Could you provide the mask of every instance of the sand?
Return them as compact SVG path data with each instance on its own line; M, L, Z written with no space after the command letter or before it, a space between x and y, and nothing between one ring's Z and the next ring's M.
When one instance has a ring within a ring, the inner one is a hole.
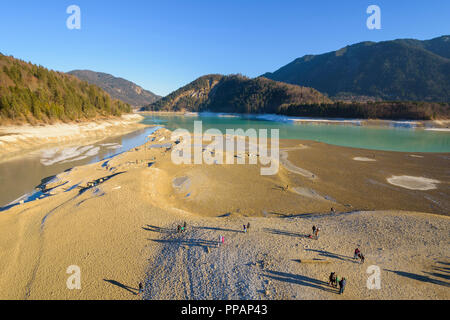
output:
M18 205L0 213L0 299L440 299L450 299L449 264L449 182L445 175L449 159L438 154L430 154L424 159L411 158L408 154L374 151L378 163L369 166L353 160L362 150L302 141L280 141L290 160L282 162L277 176L260 176L260 165L175 165L170 160L170 131L163 129L156 131L151 142L107 160L73 169L61 174L46 187L50 190L43 199ZM407 174L441 180L434 190L411 190L388 184L386 178ZM345 295L339 295L325 283L331 271L348 279ZM67 268L73 264L81 268L81 290L67 290ZM381 290L367 290L367 267L377 265L381 272ZM367 256L364 266L351 259L356 246ZM313 224L322 229L319 240L308 238ZM145 284L144 297L135 295L139 281ZM187 233L176 234L177 225L187 222ZM314 172L321 179L312 179L302 171ZM251 222L249 233L243 233L242 225ZM225 244L217 247L219 236L225 236ZM330 213L331 206L337 210L335 214Z
M117 118L100 121L95 121L76 123L61 123L52 125L38 126L25 125L21 126L0 126L0 161L5 161L19 156L23 156L25 152L31 151L47 145L57 145L61 143L73 142L88 139L100 139L120 135L146 127L146 125L137 123L144 118L137 114L127 114Z

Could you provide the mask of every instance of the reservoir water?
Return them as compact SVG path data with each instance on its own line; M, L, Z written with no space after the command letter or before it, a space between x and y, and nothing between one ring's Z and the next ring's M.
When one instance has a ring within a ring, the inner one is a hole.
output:
M143 123L162 125L171 130L179 128L185 128L192 132L194 121L202 121L203 131L212 128L220 129L224 134L226 129L241 128L245 130L250 128L259 129L279 129L280 139L295 139L319 141L329 144L357 148L392 151L407 152L450 152L450 132L432 131L412 127L409 122L394 122L389 126L364 126L358 125L359 121L355 121L348 124L337 124L321 122L313 123L296 123L285 117L267 116L262 117L229 115L221 115L207 113L191 116L174 115L168 116L147 116Z

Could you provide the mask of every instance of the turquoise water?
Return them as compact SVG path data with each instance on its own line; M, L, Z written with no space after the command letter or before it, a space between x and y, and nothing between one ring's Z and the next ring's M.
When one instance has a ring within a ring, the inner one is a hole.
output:
M411 152L450 152L450 132L427 131L423 129L399 126L384 127L351 125L314 123L298 124L275 117L276 121L268 121L245 116L224 117L213 114L200 114L196 116L184 116L180 115L160 116L146 116L143 122L147 124L160 124L171 130L182 128L192 132L195 121L202 120L203 131L212 128L220 129L224 134L227 129L279 129L280 139L297 139L318 141L334 145L376 150Z

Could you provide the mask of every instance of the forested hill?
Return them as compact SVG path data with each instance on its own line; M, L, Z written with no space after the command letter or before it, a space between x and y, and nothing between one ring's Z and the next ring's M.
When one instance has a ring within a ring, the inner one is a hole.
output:
M58 120L63 121L86 120L100 117L117 116L131 111L130 105L118 100L114 100L104 91L95 85L91 85L73 76L51 70L7 56L0 54L0 124L19 123L29 122L33 124L40 123L50 123Z
M264 78L258 78L252 79L239 75L231 75L227 76L214 74L201 77L150 105L144 108L144 110L174 111L203 111L237 113L278 113L279 109L284 105L295 104L310 104L331 103L329 99L314 89L281 83Z
M334 98L355 101L361 96L370 97L375 100L427 101L432 102L450 102L450 35L423 41L412 39L403 39L379 42L364 42L344 47L339 50L319 55L307 55L297 59L272 73L267 73L262 76L275 80L314 88Z
M68 73L77 77L80 79L96 85L103 89L111 95L111 97L118 99L129 104L134 107L142 107L154 102L161 97L150 91L146 90L132 82L122 78L115 77L112 75L106 73L96 72L88 70L76 70L68 72Z

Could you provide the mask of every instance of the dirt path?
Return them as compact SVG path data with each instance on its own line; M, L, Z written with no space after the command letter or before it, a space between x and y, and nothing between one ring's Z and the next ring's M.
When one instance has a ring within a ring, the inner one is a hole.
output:
M143 299L246 299L261 299L263 291L263 279L259 273L260 267L254 262L257 258L257 252L242 249L251 238L250 233L246 234L239 230L227 229L226 226L218 227L216 222L214 227L207 226L207 221L189 225L187 233L176 234L176 225L168 228L160 228L148 226L149 231L160 234L159 239L151 240L163 246L161 250L157 255L157 260L152 263L146 283L147 290ZM219 234L225 237L225 245L218 246ZM221 225L227 225L221 223L220 219L215 220Z

